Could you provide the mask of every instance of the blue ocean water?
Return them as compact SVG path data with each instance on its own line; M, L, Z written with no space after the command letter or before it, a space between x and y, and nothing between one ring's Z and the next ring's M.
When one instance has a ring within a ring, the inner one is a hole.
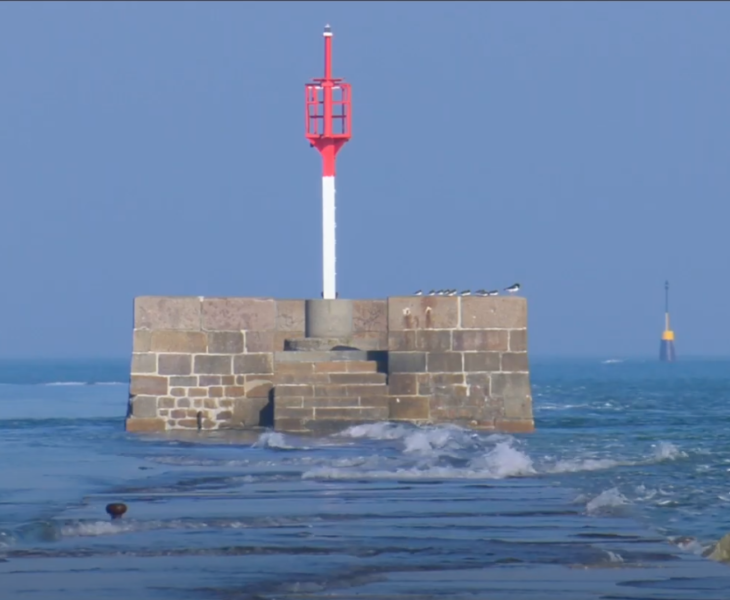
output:
M448 426L423 428L385 423L354 427L327 438L303 438L267 431L138 436L125 434L128 361L0 361L0 599L242 598L261 599L308 598L554 598L557 592L566 599L726 599L730 583L730 568L701 558L702 550L730 531L730 446L727 435L730 412L730 360L684 360L670 365L651 360L531 360L537 433L526 435L490 435ZM125 501L130 509L123 519L111 523L103 509L110 501Z

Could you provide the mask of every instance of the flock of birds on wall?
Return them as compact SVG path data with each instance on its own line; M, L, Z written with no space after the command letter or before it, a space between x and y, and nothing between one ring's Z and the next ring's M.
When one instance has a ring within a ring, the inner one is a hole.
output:
M418 290L412 294L415 296L421 296L425 295L432 296L472 296L496 296L500 294L499 290L487 290L481 289L473 292L467 289L459 292L455 289L441 289L439 290L430 290L428 293L424 294L423 290ZM521 287L519 283L516 283L502 290L510 294L513 294L519 291Z

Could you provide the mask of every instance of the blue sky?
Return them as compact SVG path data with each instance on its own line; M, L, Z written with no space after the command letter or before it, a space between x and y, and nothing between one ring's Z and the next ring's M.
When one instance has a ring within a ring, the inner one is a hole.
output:
M2 280L0 356L127 356L131 348L132 300L137 295L262 295L280 297L319 297L321 286L320 156L303 139L303 83L322 73L322 27L329 21L334 29L334 71L353 85L353 138L338 159L338 287L342 297L384 297L432 287L499 288L520 280L529 303L531 352L536 355L656 355L663 323L663 281L671 279L673 320L679 354L730 355L730 332L727 228L730 215L730 78L729 3L248 2L244 3L0 3L0 166Z

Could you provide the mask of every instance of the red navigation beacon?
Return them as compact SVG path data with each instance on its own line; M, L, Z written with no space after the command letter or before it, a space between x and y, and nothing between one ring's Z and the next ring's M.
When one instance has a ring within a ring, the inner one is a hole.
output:
M317 149L322 157L323 196L322 200L323 218L323 299L333 299L337 298L336 285L335 233L335 189L336 157L340 149L351 137L351 86L342 79L332 77L332 31L328 24L323 33L325 45L324 77L315 79L305 85L305 114L306 118L305 135L311 146Z

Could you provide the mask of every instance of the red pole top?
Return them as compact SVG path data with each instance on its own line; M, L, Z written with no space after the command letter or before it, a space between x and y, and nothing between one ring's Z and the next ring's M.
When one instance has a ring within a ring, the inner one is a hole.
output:
M325 67L324 80L332 80L332 75L331 54L332 50L331 46L333 33L329 24L324 27L323 37L325 38Z
M323 35L325 44L324 69L324 77L315 79L306 85L306 129L305 134L311 145L319 151L323 158L323 176L334 176L336 155L344 144L351 138L351 86L341 79L332 77L332 40L333 34L329 24L324 27Z

